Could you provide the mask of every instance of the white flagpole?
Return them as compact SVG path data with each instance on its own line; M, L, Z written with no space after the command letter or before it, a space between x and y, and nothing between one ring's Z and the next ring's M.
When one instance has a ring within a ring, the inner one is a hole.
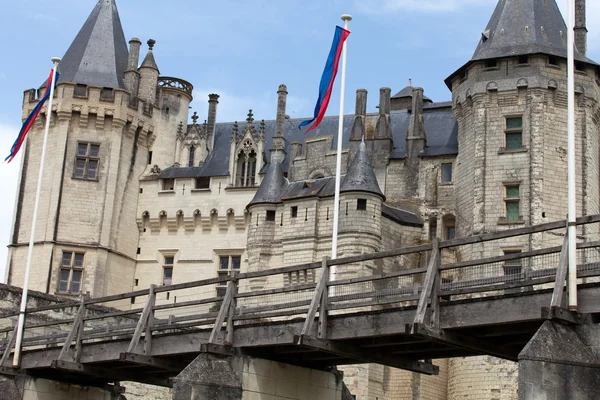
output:
M576 190L575 147L575 103L574 88L575 84L574 75L574 0L567 0L568 6L568 22L567 53L568 65L567 69L568 73L568 261L568 307L572 310L577 310L578 306L577 301L577 283L576 230Z
M40 165L38 179L30 236L26 268L21 301L13 361L13 366L17 368L20 364L21 348L24 330L25 314L27 302L28 288L33 253L36 225L37 218L38 214L44 167L48 137L51 118L54 90L56 77L56 73L60 59L55 57L51 59L54 64L47 109L44 134Z
M336 172L334 208L334 215L332 241L332 259L337 259L338 230L339 224L340 193L341 179L342 142L343 138L344 112L345 85L346 73L346 65L347 41L345 41L343 45L342 54L342 67L341 84L340 107L338 130L337 147ZM349 23L352 19L351 15L345 14L341 18L344 22L344 29L349 30ZM332 266L330 270L330 281L335 280L337 266Z

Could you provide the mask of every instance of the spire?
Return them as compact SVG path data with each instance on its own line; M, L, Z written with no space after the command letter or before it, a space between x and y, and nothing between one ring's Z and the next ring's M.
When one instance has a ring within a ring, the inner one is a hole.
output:
M340 192L367 192L375 194L385 198L379 187L376 176L371 163L367 154L365 142L364 141L359 144L358 150L350 166L344 179L341 184Z
M254 197L248 206L260 204L274 204L281 203L281 198L289 186L288 180L284 177L282 168L280 163L276 162L271 162L265 176Z
M128 51L115 0L99 0L97 4L64 56L60 65L61 74L59 82L68 82L102 87L119 88L124 89L124 75L128 62Z
M153 48L156 43L156 41L152 39L150 39L147 43L149 47L148 53L147 54L140 67L141 68L151 68L156 70L159 71L158 67L155 60L153 53Z
M500 0L485 30L482 34L479 44L472 58L473 61L504 57L542 53L567 58L567 28L555 0L540 1L536 0ZM581 61L591 61L576 51L575 58Z

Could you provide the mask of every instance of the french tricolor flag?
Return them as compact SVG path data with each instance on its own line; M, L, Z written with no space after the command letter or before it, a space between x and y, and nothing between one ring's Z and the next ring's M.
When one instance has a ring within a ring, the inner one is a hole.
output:
M339 61L342 53L343 45L351 32L339 26L336 26L333 42L323 73L320 83L318 99L315 107L313 119L304 121L299 126L299 128L312 124L306 133L316 128L320 123L324 116L328 106L330 99L334 83L338 71Z
M7 161L9 163L13 160L21 148L27 134L30 130L39 114L42 108L49 97L53 80L53 75L56 74L54 82L57 82L60 74L52 68L46 84L46 88L45 93L38 103L24 122L22 127L17 138L13 144L11 150L10 154L5 158L5 162Z

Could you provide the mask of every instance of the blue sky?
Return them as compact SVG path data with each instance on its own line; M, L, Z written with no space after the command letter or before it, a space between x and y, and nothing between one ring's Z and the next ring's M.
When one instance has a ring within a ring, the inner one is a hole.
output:
M138 36L144 43L150 38L156 39L155 56L162 75L179 77L190 81L195 87L192 109L206 119L207 93L221 94L217 121L244 120L249 108L253 108L256 119L273 119L276 111L276 91L279 84L286 83L289 92L287 113L293 117L311 116L319 81L336 24L341 24L340 15L349 12L355 19L349 24L352 33L348 41L347 91L345 112L353 113L355 89L366 88L369 92L368 111L376 111L379 87L390 87L393 94L402 89L411 77L414 85L424 87L426 95L435 101L448 101L452 96L442 81L470 58L497 2L493 0L224 0L215 1L196 0L116 0L127 40ZM63 55L95 5L97 0L21 0L4 3L0 19L0 41L5 58L0 65L0 148L7 154L21 123L21 103L24 90L39 85L47 76L51 57ZM6 257L4 244L8 244L20 157L10 165L0 165L0 179L4 194L0 199L0 278ZM594 28L600 25L600 1L590 0L588 4L589 57L600 62L600 34ZM336 83L328 114L339 113L339 88ZM566 0L557 0L564 12ZM142 58L148 47L144 44Z

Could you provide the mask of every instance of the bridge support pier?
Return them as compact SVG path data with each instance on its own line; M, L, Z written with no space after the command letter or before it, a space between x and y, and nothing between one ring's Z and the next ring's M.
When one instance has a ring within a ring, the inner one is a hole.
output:
M564 399L591 400L600 398L600 325L594 324L570 326L553 321L546 321L525 347L519 355L519 400L553 400Z
M326 399L344 400L349 398L342 396L344 387L341 374L305 368L243 355L226 356L221 354L202 353L173 380L173 400L233 400L250 399L254 400L288 398Z

